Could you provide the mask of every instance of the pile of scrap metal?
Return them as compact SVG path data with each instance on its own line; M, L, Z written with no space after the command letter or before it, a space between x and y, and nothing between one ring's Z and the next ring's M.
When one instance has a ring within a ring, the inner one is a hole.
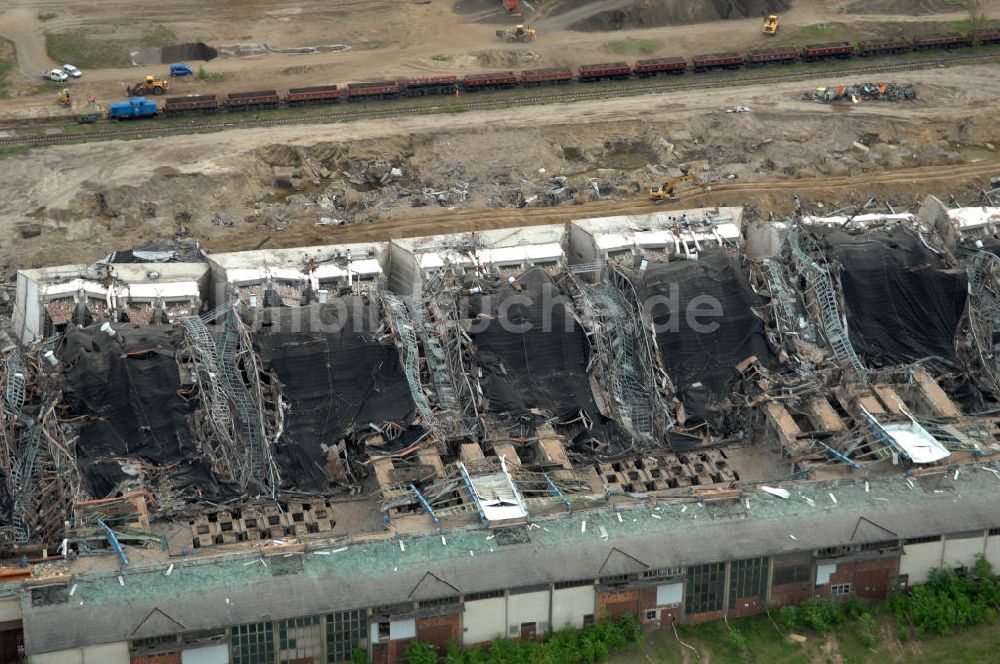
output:
M862 83L824 87L820 87L810 91L806 91L801 94L801 99L805 101L815 101L825 103L839 102L884 101L894 102L909 101L917 99L917 92L914 84L891 83Z

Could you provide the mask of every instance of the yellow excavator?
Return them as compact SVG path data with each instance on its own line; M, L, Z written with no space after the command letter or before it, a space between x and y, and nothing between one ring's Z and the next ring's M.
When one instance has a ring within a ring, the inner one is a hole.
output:
M762 31L764 34L771 35L776 35L778 31L780 20L778 15L769 15L764 21Z
M513 28L508 28L496 31L496 36L508 42L530 42L535 40L537 36L537 31L524 24L518 24Z
M62 88L58 94L57 99L60 104L65 107L69 107L71 105L70 90L67 88Z
M150 94L160 95L165 93L169 88L169 82L163 79L158 79L152 75L147 75L144 80L138 82L126 90L129 96L144 96Z
M649 200L657 202L662 202L679 200L675 191L677 186L684 183L689 183L693 186L698 187L702 187L702 182L696 173L688 173L665 182L659 187L651 187L648 192Z

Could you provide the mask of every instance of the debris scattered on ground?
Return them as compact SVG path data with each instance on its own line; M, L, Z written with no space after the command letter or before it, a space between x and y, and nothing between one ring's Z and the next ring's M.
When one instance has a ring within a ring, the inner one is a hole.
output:
M859 103L863 101L888 101L893 102L908 101L917 99L917 93L914 84L888 83L860 83L849 85L839 85L827 87L821 87L802 93L801 99L807 101L815 101L824 103L841 102Z
M727 108L725 112L728 113L748 113L752 110L748 106L740 105L731 108Z

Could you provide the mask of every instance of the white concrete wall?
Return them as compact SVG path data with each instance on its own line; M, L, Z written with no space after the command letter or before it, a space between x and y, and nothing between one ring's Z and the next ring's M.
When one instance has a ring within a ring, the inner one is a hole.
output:
M995 535L988 537L985 554L986 559L994 568L994 572L1000 572L1000 535Z
M389 246L389 289L398 295L407 296L414 294L415 290L422 288L422 279L416 258L412 252L393 241Z
M943 541L904 545L900 566L900 575L908 575L908 585L911 586L925 582L930 570L939 568L941 563L943 550Z
M35 341L41 333L43 318L41 306L38 300L38 285L36 281L30 278L22 272L18 272L17 277L15 306L12 317L13 330L14 334L19 341L26 344Z
M570 236L569 247L567 253L569 264L590 263L598 261L597 252L593 236L575 223L570 223Z
M22 615L18 596L13 596L0 599L0 622L16 621L22 619Z
M181 654L181 664L228 664L229 660L228 644L217 645L185 650Z
M596 591L593 585L554 590L552 598L552 613L551 630L556 631L563 630L568 623L576 628L582 628L584 615L596 614Z
M545 629L550 628L550 592L546 590L519 594L509 594L507 605L507 619L508 627L515 624L518 628L517 634L508 633L508 637L515 638L519 635L521 623L546 623L546 625L537 624L537 630L539 634Z
M130 664L129 650L127 641L118 643L106 644L46 653L38 653L30 655L31 664Z
M485 642L492 640L498 636L506 636L507 623L506 618L506 600L503 596L499 597L465 602L464 606L465 610L462 618L463 626L463 644L467 645Z
M944 549L944 566L951 568L965 566L970 568L974 566L976 556L985 552L985 538L983 533L976 537L964 537L960 539L953 539L953 536L945 538Z

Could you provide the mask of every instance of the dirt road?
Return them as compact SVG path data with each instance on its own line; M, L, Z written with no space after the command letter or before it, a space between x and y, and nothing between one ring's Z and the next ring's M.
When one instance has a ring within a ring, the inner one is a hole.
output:
M43 72L59 65L51 60L46 53L42 24L38 19L38 11L30 6L9 7L0 14L0 35L14 43L16 49L18 70L23 78L37 82Z

